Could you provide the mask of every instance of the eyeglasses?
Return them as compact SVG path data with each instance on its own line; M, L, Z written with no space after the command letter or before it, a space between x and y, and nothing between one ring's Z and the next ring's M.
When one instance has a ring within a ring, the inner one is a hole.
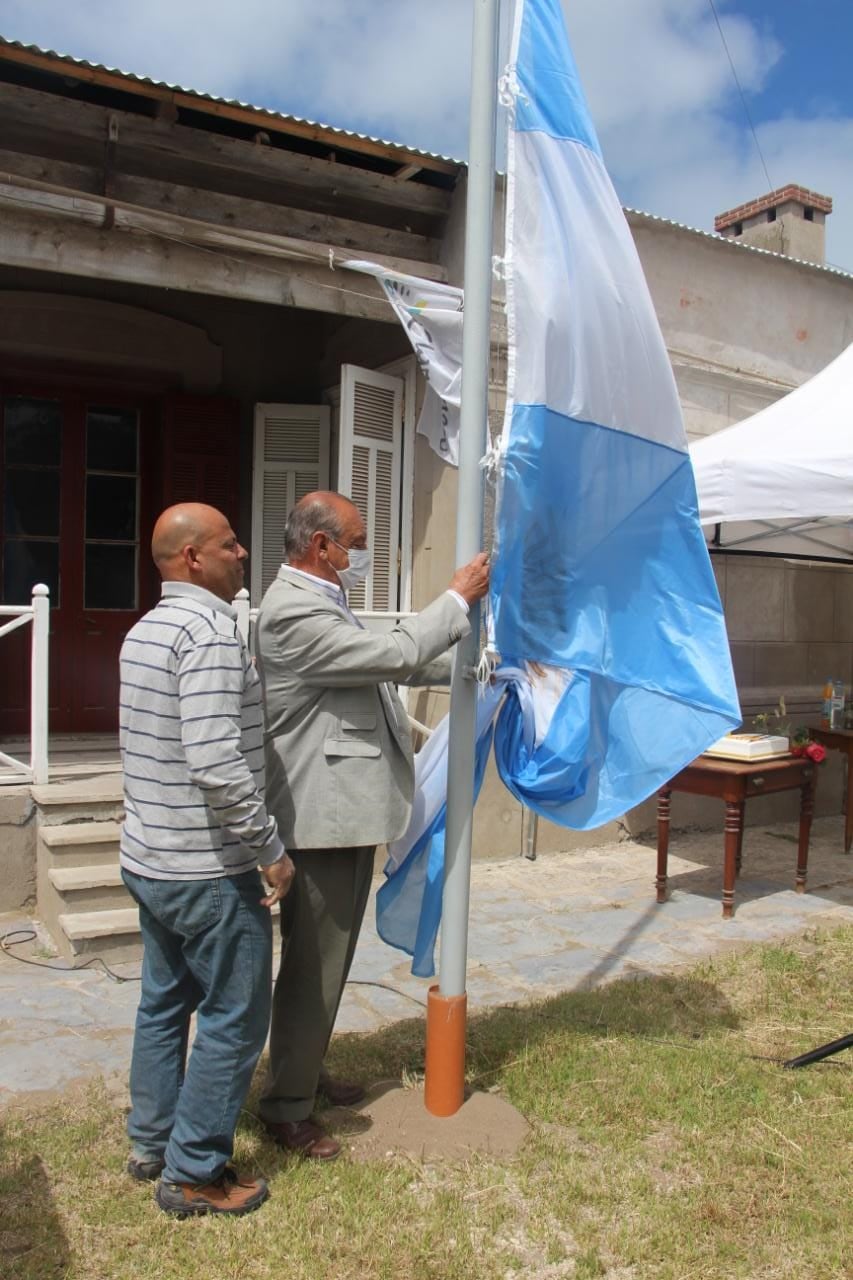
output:
M345 546L341 543L329 533L327 531L326 535L329 539L331 541L347 554L352 550L366 550L366 546L357 546L352 543L349 547Z

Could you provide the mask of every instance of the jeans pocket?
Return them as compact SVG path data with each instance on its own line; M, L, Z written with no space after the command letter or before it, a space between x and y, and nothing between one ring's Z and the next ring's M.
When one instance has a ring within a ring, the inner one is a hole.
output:
M157 917L170 931L186 939L192 938L216 924L222 913L221 879L183 882L171 881L152 881L157 902Z
M262 881L260 870L255 869L229 878L231 884L248 904L258 904L261 898L265 896L267 892Z

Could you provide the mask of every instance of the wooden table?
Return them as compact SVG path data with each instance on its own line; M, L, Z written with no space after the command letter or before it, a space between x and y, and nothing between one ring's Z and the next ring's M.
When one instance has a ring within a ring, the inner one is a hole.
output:
M733 916L735 879L740 872L745 802L752 797L796 789L801 790L801 801L796 879L796 892L805 892L810 831L814 804L814 792L817 773L815 764L806 758L789 756L762 762L742 762L701 756L671 780L658 792L657 900L660 904L665 901L666 895L671 793L675 791L720 798L725 802L725 843L722 906L723 918Z
M846 755L847 764L846 785L844 852L849 854L853 840L853 805L851 805L851 780L853 780L853 770L850 765L853 761L853 730L813 727L809 731L813 739L828 748L838 750Z

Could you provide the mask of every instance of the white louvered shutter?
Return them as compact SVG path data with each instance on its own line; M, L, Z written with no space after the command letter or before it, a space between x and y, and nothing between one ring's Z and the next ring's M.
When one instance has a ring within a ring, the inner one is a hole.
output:
M281 565L285 521L290 510L301 497L314 490L329 488L329 410L327 406L309 405L256 404L255 410L254 457L252 516L251 599L257 606Z
M339 490L350 497L360 510L367 526L368 544L372 552L372 570L367 580L348 593L349 605L355 609L389 611L398 610L398 561L403 423L403 379L350 365L341 368L341 389L338 482Z

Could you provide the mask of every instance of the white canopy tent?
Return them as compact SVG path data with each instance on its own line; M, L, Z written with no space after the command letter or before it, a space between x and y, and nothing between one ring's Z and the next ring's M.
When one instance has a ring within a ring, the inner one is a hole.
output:
M696 479L701 519L713 548L799 558L853 561L853 343L840 356L802 386L748 419L690 445Z

